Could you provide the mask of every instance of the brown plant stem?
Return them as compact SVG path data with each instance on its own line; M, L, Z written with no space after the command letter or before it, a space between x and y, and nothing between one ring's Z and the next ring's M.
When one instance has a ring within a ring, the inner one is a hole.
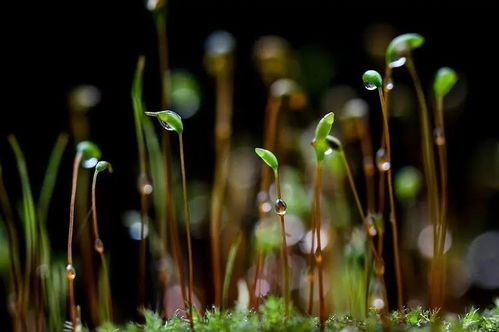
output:
M220 307L222 294L221 271L222 267L221 260L220 245L219 241L220 237L220 226L223 203L227 182L227 175L229 170L231 138L232 128L231 123L232 119L233 77L233 71L231 58L227 58L227 64L221 71L216 73L216 105L215 140L215 175L212 189L210 213L210 231L212 256L214 289L215 299L214 304Z
M389 125L389 114L387 106L388 104L388 96L384 97L383 90L378 89L380 102L382 110L384 134L387 157L390 165L386 172L387 184L389 199L389 205L390 209L389 216L389 220L391 225L394 256L394 260L397 288L397 301L399 310L402 310L404 305L403 298L403 285L400 258L400 253L398 235L398 229L396 217L392 175L391 156L391 147Z
M443 97L437 97L436 99L435 126L439 136L435 138L439 161L440 185L440 206L439 227L435 230L437 233L437 267L438 271L437 276L440 280L435 280L441 285L437 288L439 291L432 300L432 307L442 308L445 292L444 282L445 278L445 260L444 253L447 224L448 187L447 164L447 155L445 130L443 108Z
M188 253L188 278L189 286L187 296L189 308L189 320L191 329L194 329L193 314L193 293L194 289L193 272L193 261L191 237L190 218L190 213L188 205L187 188L186 179L185 164L184 155L183 138L182 134L178 134L181 166L182 189L183 197L184 219L187 243Z
M422 148L424 173L426 184L429 209L429 214L431 219L434 232L433 241L434 246L433 254L433 258L431 266L430 295L431 299L434 295L440 294L439 276L440 272L438 253L438 233L440 230L439 223L440 212L436 172L435 167L433 143L430 128L429 114L425 97L419 77L415 68L414 62L411 54L407 54L407 58L406 65L413 82L419 106L420 127L423 143ZM430 301L431 308L435 308L436 302Z
M265 117L264 130L264 144L263 148L267 150L273 151L274 149L276 130L277 120L282 103L282 99L269 96L268 99ZM257 289L258 281L261 271L264 258L264 253L262 249L258 244L258 240L257 238L256 259L255 272L250 300L251 307L256 307L258 303L258 298L260 293ZM261 166L259 194L263 193L268 196L271 175L270 170L265 164ZM266 213L261 207L262 202L258 202L259 220L261 222L265 219Z
M285 312L285 319L289 319L290 303L290 290L289 275L290 275L288 259L288 254L286 238L285 221L284 214L278 213L280 221L281 231L281 258L282 266L281 266L283 278L284 288ZM276 170L275 174L276 188L276 195L278 200L282 199L280 182L280 178L278 173Z
M315 259L318 270L319 296L319 314L321 330L323 330L325 326L325 321L327 318L326 313L324 293L323 268L323 260L320 235L321 225L320 201L321 183L321 161L317 161L316 171L316 175L314 189L314 214L315 228L317 243L317 249L315 255Z
M74 223L74 215L76 195L77 184L79 167L82 160L82 153L78 152L75 157L73 166L72 187L70 204L69 227L67 245L67 259L68 265L74 268L73 263L72 250L72 246ZM68 285L68 293L69 299L68 308L73 331L76 327L75 297L74 294L74 277L67 275Z
M96 194L96 183L97 179L98 171L95 171L93 176L91 192L92 215L93 223L94 241L94 245L95 249L99 255L101 260L101 267L103 271L105 287L106 292L104 293L106 304L106 317L107 321L111 322L113 320L112 316L112 299L110 289L109 278L106 259L104 253L104 247L100 248L97 247L99 241L103 245L102 241L99 234L98 222L97 217Z

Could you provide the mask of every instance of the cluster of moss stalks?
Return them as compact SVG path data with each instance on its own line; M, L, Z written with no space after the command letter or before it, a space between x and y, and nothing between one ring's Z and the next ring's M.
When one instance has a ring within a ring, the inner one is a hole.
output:
M420 307L393 312L384 318L375 310L371 309L366 319L358 320L347 314L341 315L330 315L325 324L325 331L342 331L346 332L363 331L448 331L452 332L465 331L499 331L499 299L497 299L493 308L482 311L472 308L463 315L447 315L443 318L437 310L425 310ZM283 299L275 297L268 297L259 307L258 311L238 310L223 311L215 307L201 315L195 312L194 319L195 331L320 331L319 318L304 315L291 308L291 316L286 320L284 314L285 304ZM96 330L100 332L123 331L145 331L149 332L160 331L190 331L189 321L182 318L180 313L165 322L159 314L147 309L144 313L146 323L142 325L131 323L121 328L111 324L104 325Z

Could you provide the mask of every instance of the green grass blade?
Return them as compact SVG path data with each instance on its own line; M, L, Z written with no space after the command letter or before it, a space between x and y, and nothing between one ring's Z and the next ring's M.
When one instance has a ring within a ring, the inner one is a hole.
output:
M233 269L234 264L238 249L240 245L241 241L241 235L240 233L235 242L231 245L228 256L223 285L223 293L222 297L223 301L223 308L227 308L229 288L231 280Z
M22 188L22 219L24 227L26 247L26 264L24 289L25 302L30 295L31 274L35 271L35 262L37 258L38 240L35 206L33 199L26 163L23 153L16 139L12 134L8 138L10 144L15 155Z
M0 206L3 217L2 219L5 223L8 236L9 264L10 274L9 278L10 282L9 287L10 287L9 291L14 295L17 301L19 296L20 284L19 252L18 237L15 225L14 218L8 194L3 181L2 168L0 163Z
M158 225L158 230L166 229L167 216L166 203L166 180L165 167L160 144L158 136L155 131L151 118L144 117L142 122L144 131L146 145L148 152L148 156L153 186L153 203L156 214L156 218ZM162 243L162 246L166 247L166 243ZM159 234L162 236L166 236L166 234Z
M135 76L133 81L131 94L133 107L134 117L138 148L140 167L140 173L145 175L146 171L146 162L145 147L143 129L142 123L145 116L144 113L144 107L142 99L143 81L143 74L145 63L145 57L141 56L138 60Z

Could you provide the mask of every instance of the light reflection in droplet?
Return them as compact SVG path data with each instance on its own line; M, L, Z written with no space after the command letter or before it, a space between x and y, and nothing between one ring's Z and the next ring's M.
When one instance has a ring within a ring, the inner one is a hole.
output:
M390 68L397 68L403 66L406 62L406 57L400 57L398 58L389 63Z
M433 257L433 225L428 225L422 229L418 237L418 248L420 252L424 257L429 258ZM448 230L445 237L444 252L445 253L450 249L452 242L452 238Z
M95 167L99 160L97 158L91 157L93 158L89 158L82 161L82 166L85 168L89 169Z
M373 307L378 311L383 309L385 305L384 300L380 298L375 298L372 302Z

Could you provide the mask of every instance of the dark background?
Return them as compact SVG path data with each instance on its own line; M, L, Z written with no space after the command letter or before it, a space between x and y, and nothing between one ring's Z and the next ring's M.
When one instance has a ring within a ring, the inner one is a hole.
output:
M141 1L116 1L88 0L20 6L6 12L12 21L2 34L4 61L0 133L0 155L10 192L18 195L17 175L12 154L5 138L10 132L16 135L26 155L32 184L37 195L50 150L59 132L68 131L67 93L79 84L93 84L101 90L102 102L89 113L93 141L99 144L105 156L115 167L115 175L102 177L102 214L104 238L113 258L113 272L121 277L112 285L116 303L122 302L130 313L135 309L127 294L136 277L129 264L135 261L136 247L122 244L127 235L119 220L123 211L140 207L136 189L136 147L130 98L130 87L139 54L146 54L145 102L149 109L158 109L160 105L155 28L151 16ZM397 9L337 8L316 2L299 5L260 2L231 5L224 3L198 5L193 2L171 1L168 26L171 68L187 68L199 77L203 93L202 110L194 117L186 121L187 171L190 178L210 181L213 161L213 84L203 68L204 39L214 30L225 29L233 33L237 41L237 58L234 126L236 131L254 133L256 138L261 131L266 92L255 70L251 57L252 44L260 36L272 33L286 38L296 48L318 44L335 56L335 72L330 84L346 83L363 92L360 77L364 70L377 65L364 52L363 40L366 28L375 23L389 23L399 32L418 32L426 37L426 45L416 53L416 62L424 84L429 85L436 69L443 65L454 67L468 81L468 93L452 135L450 151L451 194L456 206L467 201L465 173L468 167L467 158L480 142L490 138L497 138L497 66L496 61L497 23L485 9L480 12L462 11L458 13L434 6L419 10ZM53 202L49 223L53 247L62 251L65 245L71 162L74 144L70 142L70 149L66 152ZM492 209L484 223L487 228L497 228L497 209ZM478 291L469 296L477 304L489 303L490 295ZM496 195L488 205L492 206L499 201ZM208 243L197 242L198 248L207 247ZM462 224L475 221L461 220Z

